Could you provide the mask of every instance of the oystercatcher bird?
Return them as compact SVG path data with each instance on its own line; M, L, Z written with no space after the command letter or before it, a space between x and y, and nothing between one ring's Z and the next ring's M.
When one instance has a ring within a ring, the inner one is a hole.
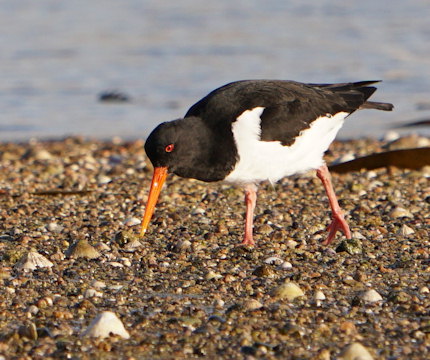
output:
M274 80L244 80L227 84L213 91L192 106L183 118L163 123L156 127L146 140L145 150L154 167L154 172L140 234L145 234L161 190L168 172L187 178L192 178L207 182L224 181L242 186L245 191L246 215L243 245L254 245L253 234L253 215L256 202L257 184L265 180L274 183L283 177L315 169L327 193L332 212L332 219L324 245L331 243L339 229L349 240L351 232L338 203L323 156L343 124L345 118L358 109L392 110L393 104L366 101L377 89L371 85L379 81L330 84L306 84L292 81Z

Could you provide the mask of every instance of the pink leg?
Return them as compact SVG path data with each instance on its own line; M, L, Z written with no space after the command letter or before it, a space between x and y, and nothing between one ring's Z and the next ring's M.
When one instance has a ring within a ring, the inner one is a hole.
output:
M255 184L249 184L245 186L245 196L246 210L245 231L244 238L241 244L248 246L254 246L255 244L253 238L253 224L254 210L256 205L257 193L257 188Z
M335 236L337 231L340 230L344 233L347 239L351 239L351 232L338 203L331 181L331 177L328 169L325 163L317 171L317 176L322 182L327 194L332 212L332 221L328 228L329 234L327 238L322 244L326 245L330 244L333 240Z

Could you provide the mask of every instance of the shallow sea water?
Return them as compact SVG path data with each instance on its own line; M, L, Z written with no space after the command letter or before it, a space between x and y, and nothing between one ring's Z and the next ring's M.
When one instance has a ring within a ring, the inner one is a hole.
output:
M339 134L340 138L370 136L379 137L400 124L430 118L430 0L345 2L340 0L324 0L317 2L293 0L235 1L220 0L212 2L184 0L168 1L106 0L102 2L42 0L38 1L0 2L1 51L0 56L0 141L17 141L32 138L56 138L71 135L81 135L98 138L144 138L158 123L183 116L188 107L215 88L233 80L256 78L291 79L306 82L338 82L374 79L384 79L372 100L392 102L396 107L395 112L362 111L351 116ZM99 94L107 90L119 90L132 98L130 103L108 104L97 101ZM428 127L405 130L430 134Z

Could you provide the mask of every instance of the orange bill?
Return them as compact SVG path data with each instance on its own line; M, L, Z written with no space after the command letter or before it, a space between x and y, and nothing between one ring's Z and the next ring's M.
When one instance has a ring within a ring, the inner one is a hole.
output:
M154 172L152 180L148 199L144 215L141 226L140 236L144 236L155 209L156 204L163 185L167 176L167 167L155 167Z

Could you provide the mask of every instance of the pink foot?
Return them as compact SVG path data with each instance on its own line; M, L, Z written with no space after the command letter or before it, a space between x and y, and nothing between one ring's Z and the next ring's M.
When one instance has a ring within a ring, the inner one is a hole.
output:
M240 246L244 246L253 247L255 246L255 242L254 242L253 238L247 238L245 237L241 243L237 245Z
M348 225L344 217L339 205L335 194L333 188L329 171L326 165L324 163L317 171L317 175L322 182L327 194L332 212L332 221L328 228L329 234L326 240L321 244L326 245L331 243L335 237L337 231L339 230L343 232L347 239L351 239L351 233Z
M351 239L351 234L349 226L344 218L342 213L336 213L338 214L333 214L332 223L328 226L327 230L329 233L328 237L321 243L324 245L329 245L334 239L337 231L339 230L343 232L347 239Z

